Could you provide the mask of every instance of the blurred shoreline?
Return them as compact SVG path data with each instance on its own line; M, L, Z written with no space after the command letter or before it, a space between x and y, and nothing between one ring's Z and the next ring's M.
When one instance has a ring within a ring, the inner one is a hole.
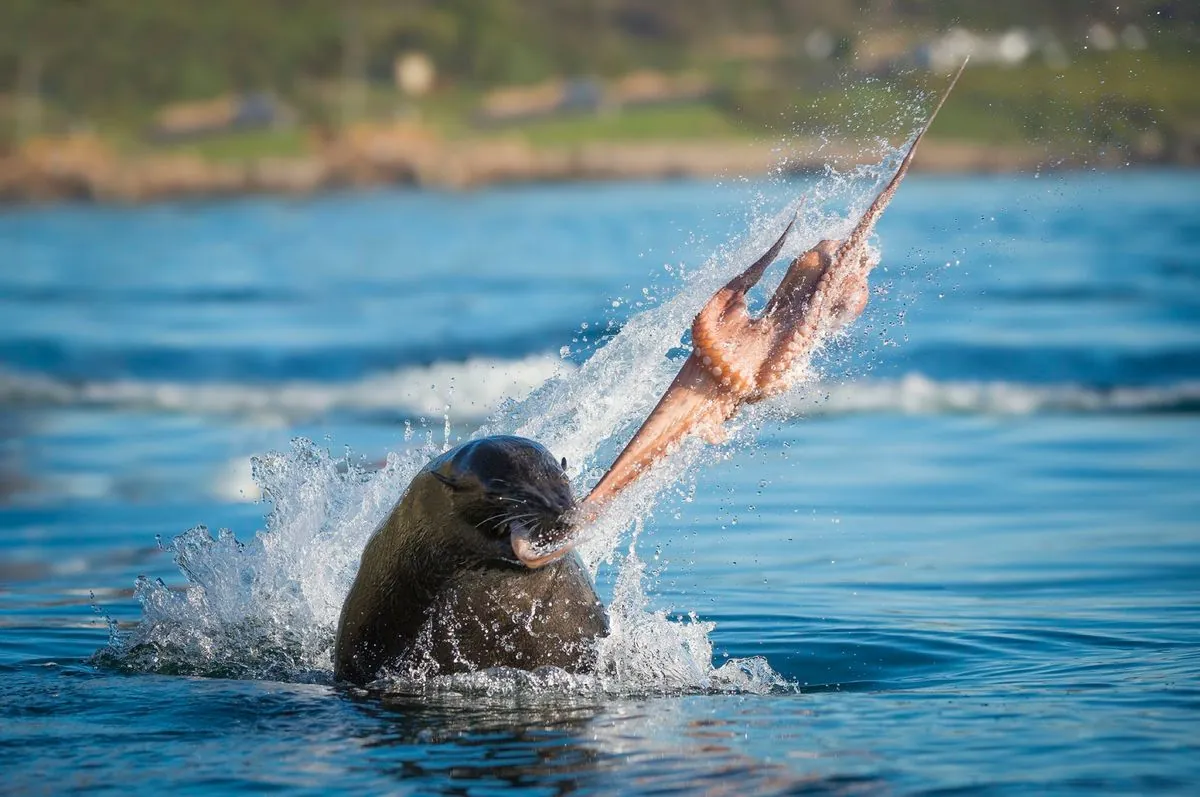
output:
M333 190L394 186L461 191L496 184L730 177L820 172L830 165L843 169L880 160L880 144L849 141L841 144L807 140L776 143L746 139L655 140L631 142L590 142L573 145L535 146L520 138L445 141L417 128L401 124L389 126L359 126L318 144L309 154L220 160L189 152L118 155L98 138L87 134L35 139L0 160L0 203L13 204L70 200L104 203L136 203L167 199L254 195L307 195ZM1043 146L935 139L925 141L913 170L935 173L1014 173L1077 168L1117 168L1128 165L1196 166L1200 141L1171 150L1128 151L1115 148L1087 155L1052 152Z
M767 174L842 171L880 159L914 132L954 71L969 57L971 64L915 162L919 171L967 174L1200 165L1200 95L1192 88L1199 61L1200 5L1176 0L1059 4L1020 0L999 4L831 0L820 4L715 0L698 9L688 2L586 2L471 0L463 2L235 2L118 4L15 0L0 6L0 203L75 201L130 203L189 197L310 194L384 186L453 191L498 184L753 177Z

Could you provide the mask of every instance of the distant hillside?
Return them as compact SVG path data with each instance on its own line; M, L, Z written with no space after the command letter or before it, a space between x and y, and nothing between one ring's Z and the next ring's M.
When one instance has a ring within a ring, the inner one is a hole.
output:
M896 31L912 36L956 25L979 30L1002 30L1016 25L1051 30L1068 41L1079 41L1090 24L1101 22L1115 29L1132 22L1142 26L1163 45L1194 53L1200 5L1192 0L1128 0L1119 4L1089 0L1008 0L1001 4L961 0L701 0L203 0L5 0L0 5L0 94L36 93L45 99L44 124L123 122L133 127L146 121L158 106L180 100L205 100L230 93L267 90L283 95L308 121L333 123L363 108L330 95L333 87L348 80L390 86L396 55L410 50L427 53L437 68L439 85L475 90L577 75L614 76L642 68L672 71L697 68L730 82L798 82L821 67L804 53L804 39L815 30L829 37L831 57L849 63L864 40L879 32ZM753 34L770 34L768 38L756 54Z
M1070 0L985 3L968 0L409 0L5 0L0 3L0 194L13 197L239 192L402 181L442 184L622 174L710 173L720 164L765 163L762 153L781 138L810 142L791 153L804 164L836 152L867 152L880 138L896 142L912 131L926 110L928 94L968 52L974 60L930 137L944 142L942 168L1023 168L1030 163L1113 166L1128 162L1200 162L1200 3L1190 0Z

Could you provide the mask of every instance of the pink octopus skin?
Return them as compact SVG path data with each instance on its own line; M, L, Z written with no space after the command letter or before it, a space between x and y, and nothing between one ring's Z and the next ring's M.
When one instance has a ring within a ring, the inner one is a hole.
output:
M610 501L694 433L714 442L724 439L724 423L735 416L741 407L787 391L795 374L830 333L860 316L868 301L868 277L872 267L866 241L907 173L918 146L967 65L964 60L921 131L915 137L896 172L844 240L824 240L791 262L785 275L759 317L749 315L745 296L779 255L793 226L794 220L762 257L716 292L695 317L692 326L693 350L658 403L610 468L577 508L577 522L583 525L596 518ZM558 559L577 544L577 536L550 550L537 550L527 539L513 541L520 560L536 568Z

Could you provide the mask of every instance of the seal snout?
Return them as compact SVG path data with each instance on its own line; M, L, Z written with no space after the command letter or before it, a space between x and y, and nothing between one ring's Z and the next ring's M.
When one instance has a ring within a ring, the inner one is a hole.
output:
M513 553L522 564L530 568L538 568L557 560L572 549L577 515L577 505L564 474L555 462L556 472L547 474L548 478L529 481L517 496L509 497L521 508L516 510L508 524L508 532Z
M559 559L573 549L577 541L576 534L576 523L577 513L573 503L548 522L540 523L517 520L510 524L510 540L513 552L519 561L527 567L536 569Z

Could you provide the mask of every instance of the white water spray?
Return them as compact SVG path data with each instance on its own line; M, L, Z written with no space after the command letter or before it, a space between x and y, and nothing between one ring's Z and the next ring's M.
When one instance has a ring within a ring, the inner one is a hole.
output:
M98 659L127 669L293 680L329 680L332 668L331 651L340 609L366 542L422 465L444 445L432 432L404 452L390 455L384 468L370 472L305 440L296 440L289 451L255 458L253 477L272 506L265 528L243 542L224 529L215 537L201 527L177 537L170 546L188 582L180 592L158 580L140 579L135 592L143 604L143 620L133 631L117 636ZM582 495L653 407L681 364L668 353L679 348L692 316L715 289L765 251L794 213L801 216L781 259L795 257L823 238L843 237L895 165L899 150L882 164L842 176L831 174L774 216L757 220L743 240L714 254L669 300L630 319L622 331L578 369L563 369L524 399L506 402L476 434L514 434L535 439L568 462L576 493ZM618 499L579 550L593 576L604 563L616 569L610 636L599 641L597 674L579 677L560 672L493 671L457 676L439 676L420 688L506 691L521 688L619 691L764 691L788 686L762 658L728 661L715 669L709 635L715 625L692 616L679 621L651 608L636 547L641 527L664 488L691 477L714 450L693 438ZM747 444L768 406L745 413L732 430L732 445ZM850 204L847 218L824 214L822 206ZM784 269L777 267L767 281L777 282Z

